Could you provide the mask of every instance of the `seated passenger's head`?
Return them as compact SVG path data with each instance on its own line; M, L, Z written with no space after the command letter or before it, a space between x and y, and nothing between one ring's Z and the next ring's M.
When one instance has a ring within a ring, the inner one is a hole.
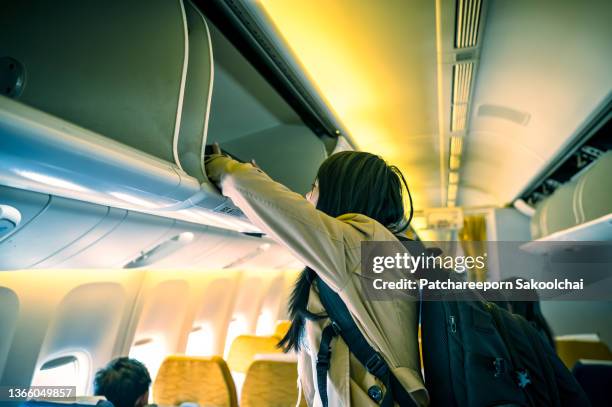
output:
M151 379L147 368L139 361L125 357L121 357L111 361L105 368L99 370L96 374L94 382L94 394L106 397L108 401L112 402L115 407L142 407L148 403L149 388L151 383Z
M374 219L394 232L398 232L406 228L412 216L412 200L405 179L397 167L389 165L379 156L365 152L345 151L331 155L320 166L313 188L307 197L318 209L333 217L348 213L355 213L362 214ZM403 193L405 187L410 203L410 215L406 218L405 213Z

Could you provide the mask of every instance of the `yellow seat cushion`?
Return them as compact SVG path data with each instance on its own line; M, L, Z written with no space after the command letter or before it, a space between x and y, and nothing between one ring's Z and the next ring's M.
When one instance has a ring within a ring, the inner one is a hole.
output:
M277 348L278 338L274 336L264 336L242 335L235 338L231 345L227 359L227 362L231 371L234 372L246 373L254 359L257 354L267 354L282 353L281 349Z
M570 339L558 339L556 341L556 349L559 357L569 369L572 369L576 362L580 359L605 360L612 360L612 354L606 344L600 341L594 341Z
M253 362L247 372L242 392L240 407L294 407L298 401L297 372L297 363L277 361L258 360ZM305 406L307 405L303 397L301 399L300 406Z
M162 364L157 375L153 388L153 398L155 403L161 405L179 405L184 402L195 402L201 406L212 405L222 407L237 407L237 401L236 390L227 365L223 359L217 356L207 357L169 356Z

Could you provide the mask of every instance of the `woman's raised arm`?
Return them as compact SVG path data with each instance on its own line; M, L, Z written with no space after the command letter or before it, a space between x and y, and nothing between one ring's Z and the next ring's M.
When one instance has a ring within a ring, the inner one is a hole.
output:
M290 190L282 184L274 181L260 169L250 164L245 164L221 155L213 155L206 159L206 168L209 179L221 188L223 194L231 199L255 225L278 242L285 245L297 258L315 271L329 285L336 291L342 290L349 277L346 262L347 243L352 246L358 245L358 231L350 225L318 210L302 196Z

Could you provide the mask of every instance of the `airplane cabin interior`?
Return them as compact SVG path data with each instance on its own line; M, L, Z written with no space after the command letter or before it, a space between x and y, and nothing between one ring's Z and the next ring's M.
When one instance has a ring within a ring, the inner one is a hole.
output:
M370 151L401 170L409 187L412 218L403 235L416 241L453 243L462 255L488 254L486 266L467 274L469 282L499 281L521 275L522 264L498 247L510 241L527 258L555 258L557 244L595 244L600 252L584 262L605 268L612 279L612 130L612 3L604 0L437 0L433 1L164 0L80 1L4 0L0 9L0 406L61 407L65 403L31 391L70 386L74 406L124 407L96 393L95 374L119 356L137 360L147 368L151 384L142 406L327 406L309 395L298 372L299 354L284 351L277 345L291 327L289 305L296 280L307 265L301 251L261 226L263 220L224 194L207 170L206 159L218 149L235 161L249 163L289 190L303 196L313 189L321 163L341 152ZM612 298L592 287L572 300L542 298L538 305L552 332L555 352L595 407L609 401L612 378ZM420 369L431 406L441 405L427 380L427 342L419 335ZM350 405L382 405L370 386L363 403L351 397Z

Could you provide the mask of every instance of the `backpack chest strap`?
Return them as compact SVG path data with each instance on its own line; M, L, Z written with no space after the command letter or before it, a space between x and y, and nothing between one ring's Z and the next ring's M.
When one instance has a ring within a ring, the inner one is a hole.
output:
M323 406L327 407L328 403L327 390L327 373L329 369L331 357L331 342L334 337L340 335L347 345L349 350L366 369L383 383L385 387L384 397L379 386L373 386L367 391L370 397L384 407L392 407L395 399L401 406L416 406L416 402L391 372L388 365L384 359L367 341L353 320L348 309L338 294L322 281L317 279L320 299L332 323L323 329L316 367L317 371L317 385Z

